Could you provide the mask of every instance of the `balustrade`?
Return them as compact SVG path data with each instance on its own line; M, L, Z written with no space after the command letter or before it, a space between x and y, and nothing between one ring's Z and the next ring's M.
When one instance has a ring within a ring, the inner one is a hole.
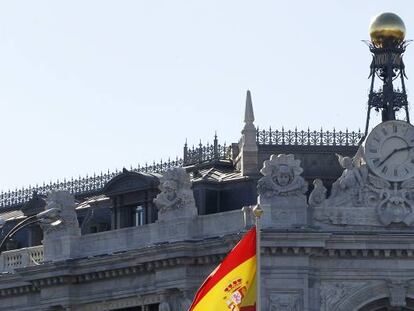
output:
M5 251L0 254L0 272L12 272L16 269L25 267L34 266L42 262L43 260L43 246L37 246L8 251Z

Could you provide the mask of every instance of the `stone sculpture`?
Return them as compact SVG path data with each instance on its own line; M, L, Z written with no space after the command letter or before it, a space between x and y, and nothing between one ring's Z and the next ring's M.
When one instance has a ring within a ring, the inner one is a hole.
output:
M338 160L341 166L344 170L338 180L333 183L332 187L330 204L337 205L342 204L343 200L348 200L348 196L354 198L354 204L362 204L362 187L364 186L368 171L365 164L358 166L354 158L346 157L337 154Z
M400 186L396 183L391 184L390 182L375 176L371 175L369 176L370 184L368 185L371 192L371 200L377 203L377 214L381 223L385 225L389 225L392 223L403 223L406 225L412 225L414 222L414 203L413 199L414 179L410 179L406 181L402 182Z
M163 219L168 218L167 214L175 213L178 212L178 215L190 217L197 215L197 211L189 177L184 168L172 168L174 169L167 170L160 180L160 184L159 188L161 192L154 200L154 202L158 210L158 219Z
M73 196L69 191L63 190L54 190L49 193L46 199L46 205L44 213L51 213L55 214L53 218L57 220L51 222L49 217L44 217L40 224L44 232L45 236L58 234L61 235L80 235L80 230L76 212L75 208L76 206L75 200Z
M383 225L388 226L392 224L402 224L408 226L414 225L414 177L402 182L392 182L376 175L369 170L360 151L358 151L357 155L352 158L338 155L338 160L344 170L338 180L333 183L330 197L325 202L316 200L312 192L309 203L315 207L315 218L320 221L343 225L345 224L364 225Z
M309 197L309 206L314 207L314 206L318 206L324 203L326 199L326 196L327 190L323 183L321 179L315 179L313 182L314 188Z
M46 199L46 208L45 206L44 216L48 216L52 212L54 221L50 221L51 218L47 217L43 218L46 219L40 223L44 233L43 243L44 247L44 261L51 261L64 260L72 257L76 254L78 246L78 240L81 235L81 229L80 229L75 208L76 206L75 200L72 194L65 190L57 190L49 193Z
M260 172L264 175L258 182L258 202L262 208L266 217L262 217L262 227L268 227L303 226L307 220L307 209L308 205L305 193L308 189L308 185L304 178L299 175L304 171L300 166L300 160L295 159L292 154L281 154L277 155L272 155L269 160L264 161L264 165Z
M296 196L304 194L307 190L308 186L305 180L299 175L304 171L300 166L300 160L295 160L292 154L287 155L283 154L279 155L272 155L269 160L264 161L264 166L261 170L261 172L264 176L258 182L258 191L261 196L268 199L277 196Z

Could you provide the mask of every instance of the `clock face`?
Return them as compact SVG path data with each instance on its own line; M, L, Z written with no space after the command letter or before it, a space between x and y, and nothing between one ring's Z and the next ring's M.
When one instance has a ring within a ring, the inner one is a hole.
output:
M414 177L414 127L409 123L402 121L393 120L382 123L376 126L368 136L365 145L365 159L372 172L381 177L390 181L395 182L402 181Z

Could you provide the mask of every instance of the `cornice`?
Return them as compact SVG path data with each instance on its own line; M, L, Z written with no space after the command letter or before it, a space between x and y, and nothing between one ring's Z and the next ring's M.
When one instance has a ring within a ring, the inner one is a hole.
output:
M14 295L22 295L39 291L40 290L33 285L31 284L27 285L19 286L8 288L4 288L0 289L0 298L1 298Z
M186 241L156 245L142 249L88 258L73 259L59 262L51 262L32 267L17 269L15 274L0 277L4 287L11 283L11 288L0 288L0 297L37 292L43 288L61 285L73 285L143 274L153 273L161 269L167 269L179 267L215 265L221 262L230 249L239 241L240 235L233 234L222 237L215 237L208 239ZM353 235L312 232L276 232L264 230L261 252L264 256L302 256L318 258L414 258L414 243L412 243L412 235L405 235L399 236L386 234L382 236L361 234ZM21 284L13 286L13 282Z

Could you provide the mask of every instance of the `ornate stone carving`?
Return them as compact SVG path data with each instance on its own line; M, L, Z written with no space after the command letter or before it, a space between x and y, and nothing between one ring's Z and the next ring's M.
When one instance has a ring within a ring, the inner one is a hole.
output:
M264 176L258 182L258 191L260 196L265 199L270 199L279 196L298 196L302 195L307 191L308 187L307 182L299 175L304 171L300 166L300 160L295 160L292 154L287 155L283 154L279 155L272 155L269 160L264 161L264 166L260 171Z
M390 183L377 177L371 176L371 181L375 182L377 195L380 201L377 208L378 217L382 224L387 225L394 223L403 223L409 226L414 223L414 215L413 211L414 207L413 195L414 179L410 179L401 183L399 186L398 183Z
M362 186L352 191L347 192L345 191L333 198L331 197L327 200L325 214L329 218L335 223L334 219L336 218L333 207L338 206L342 208L341 215L345 224L389 225L393 223L400 223L409 226L414 225L414 178L401 183L391 183L377 176L367 173L367 179ZM359 214L356 220L353 219L355 215L350 214L355 213Z
M276 294L271 296L270 301L270 311L298 311L302 310L301 305L301 301L298 294L292 294L282 293L280 294Z
M366 182L368 170L365 164L358 163L359 159L355 158L345 157L337 154L338 160L341 166L344 170L338 180L334 182L332 186L331 195L329 199L329 205L334 206L341 206L344 204L352 204L353 206L357 206L362 205L364 201L363 198L362 190Z
M341 283L323 283L320 289L320 293L321 301L320 299L321 307L321 311L331 311L335 309L333 308L346 297L357 291L365 285L365 283L354 283L345 282Z
M46 217L40 224L44 232L45 237L52 234L55 235L57 234L62 235L80 235L80 230L75 209L76 205L75 200L72 194L65 190L56 190L49 193L46 199L46 211L49 210L56 214L57 221L51 222Z
M391 281L387 284L390 294L390 305L393 307L402 307L406 306L407 285L405 282L399 281Z
M43 239L44 253L44 261L58 261L75 257L79 244L78 242L81 235L81 229L80 229L75 208L76 204L73 196L68 190L56 190L49 193L46 199L46 210L37 217L46 216L40 224L44 233Z
M300 174L304 171L300 166L300 160L296 160L292 154L281 154L277 155L272 155L269 160L264 161L264 165L260 172L264 175L258 182L258 201L267 216L262 218L262 227L282 227L301 226L307 224L307 199L305 194L308 188L308 184Z
M330 197L324 202L317 204L312 199L312 203L316 206L314 215L317 220L334 224L375 225L383 225L387 226L394 223L403 224L409 226L414 225L414 177L403 182L390 182L370 172L363 159L363 152L359 151L354 158L338 156L338 159L344 170L341 176L333 183ZM309 201L311 205L311 197ZM363 150L362 147L358 150Z
M309 197L309 206L313 207L321 205L325 202L327 190L323 183L321 179L315 179L313 182L314 188Z
M159 188L162 192L153 200L158 209L158 218L161 219L169 218L166 214L173 212L177 216L186 216L188 217L197 215L197 211L189 177L184 168L174 168L166 171L164 175L161 178Z

